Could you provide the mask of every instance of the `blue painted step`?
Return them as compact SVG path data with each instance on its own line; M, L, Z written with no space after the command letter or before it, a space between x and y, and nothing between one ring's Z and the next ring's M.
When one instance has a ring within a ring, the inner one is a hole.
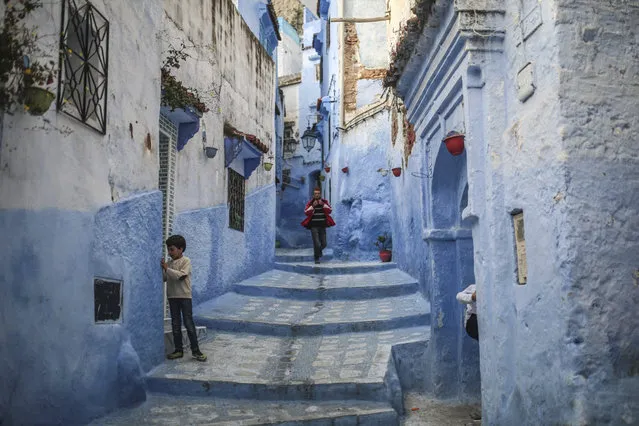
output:
M299 273L303 274L320 275L353 274L374 272L392 269L397 269L397 264L390 262L345 262L332 260L327 262L320 262L320 265L313 262L297 262L291 263L275 262L275 269L279 270Z
M241 295L286 298L302 300L335 300L339 299L358 300L400 296L416 293L418 289L418 282L410 276L397 269L392 269L360 274L338 275L309 275L277 270L272 270L241 282L233 286L233 291Z
M193 425L197 424L216 425L241 425L245 426L270 425L334 425L395 426L399 424L397 414L388 403L362 401L324 402L308 401L278 402L216 398L181 397L154 394L150 396L144 403L137 407L120 411L92 422L90 426L99 426L134 425L138 426L153 425Z
M352 301L321 300L311 301L246 296L235 293L228 293L218 298L198 306L194 312L197 325L203 325L215 330L242 332L280 336L298 336L367 331L382 331L396 328L426 325L430 322L429 303L418 293L404 296Z
M303 249L276 249L275 262L289 263L310 262L314 261L314 250L311 248L305 248ZM329 248L323 250L323 257L320 259L325 262L333 259L333 250Z

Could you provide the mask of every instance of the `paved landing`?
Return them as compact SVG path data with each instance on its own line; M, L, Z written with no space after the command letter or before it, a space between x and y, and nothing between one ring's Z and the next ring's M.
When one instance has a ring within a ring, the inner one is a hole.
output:
M360 425L387 426L396 424L396 413L388 403L360 401L322 402L271 402L248 400L166 396L162 395L152 395L140 407L120 411L90 424L94 426L127 425L131 426L146 425L177 426L196 425L245 426L282 424L291 425L310 424L317 425Z
M427 340L430 332L428 327L423 326L379 332L346 333L330 336L284 337L217 332L199 347L209 356L209 363L200 363L187 357L160 365L149 373L149 377L155 379L195 379L199 381L247 384L280 385L347 383L366 383L383 382L390 354L391 346L396 344Z

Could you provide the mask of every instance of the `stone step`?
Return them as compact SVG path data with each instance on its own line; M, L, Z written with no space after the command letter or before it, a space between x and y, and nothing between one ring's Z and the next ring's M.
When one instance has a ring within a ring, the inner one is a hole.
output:
M397 414L390 404L383 402L355 401L326 402L304 401L263 401L202 397L181 397L153 394L141 405L131 409L122 410L93 422L93 426L193 425L200 424L221 426L294 425L330 425L395 426L399 424Z
M418 289L418 282L407 274L397 269L391 269L374 272L342 275L310 275L278 270L272 270L246 280L234 285L233 289L236 293L249 296L259 296L297 299L302 300L334 300L339 299L358 300L398 296L416 293Z
M201 343L200 348L209 358L208 362L203 363L187 358L165 362L151 371L147 376L147 384L150 391L175 395L218 397L263 400L306 400L321 401L344 400L360 400L388 402L401 414L401 390L391 352L393 346L415 342L427 342L429 334L429 327L415 327L384 332L348 333L330 336L282 337L240 333L213 332L209 339Z
M351 274L358 274L372 272L376 272L391 269L396 269L397 265L392 262L371 261L369 262L354 262L332 260L327 262L322 262L316 265L313 261L303 262L274 262L275 269L279 270L299 273L303 274L320 275Z
M275 260L277 262L289 263L308 262L314 262L314 252L313 248L304 248L302 249L276 249ZM333 250L329 248L323 250L323 257L320 259L323 261L328 261L333 259Z
M280 336L297 336L366 331L380 331L403 327L408 327L430 324L430 307L426 300L418 293L402 296L350 301L326 300L311 301L249 296L231 292L197 306L194 313L196 324L204 325L213 330L235 331Z
M165 352L167 354L172 353L174 349L173 335L170 323L169 321L168 327L165 322L164 330ZM196 326L196 332L199 343L206 338L207 334L207 328L204 326ZM182 337L183 345L184 349L188 351L190 347L190 341L187 334L186 330L183 326L182 331Z

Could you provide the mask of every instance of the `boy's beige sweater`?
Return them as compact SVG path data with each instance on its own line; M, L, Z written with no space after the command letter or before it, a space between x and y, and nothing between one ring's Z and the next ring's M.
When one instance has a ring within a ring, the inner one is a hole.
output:
M174 260L172 259L167 262L168 267L166 271L163 271L163 277L167 284L167 298L192 298L191 281L191 263L189 258L183 255L181 258Z

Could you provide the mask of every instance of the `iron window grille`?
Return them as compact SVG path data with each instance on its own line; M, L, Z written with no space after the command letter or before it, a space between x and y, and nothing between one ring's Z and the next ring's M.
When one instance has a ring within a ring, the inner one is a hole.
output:
M229 214L229 227L244 233L245 198L245 178L239 173L228 167L228 192Z
M78 7L75 0L62 0L62 18L60 44L61 48L59 72L57 108L61 111L103 134L106 132L108 71L109 31L109 22L90 2Z

